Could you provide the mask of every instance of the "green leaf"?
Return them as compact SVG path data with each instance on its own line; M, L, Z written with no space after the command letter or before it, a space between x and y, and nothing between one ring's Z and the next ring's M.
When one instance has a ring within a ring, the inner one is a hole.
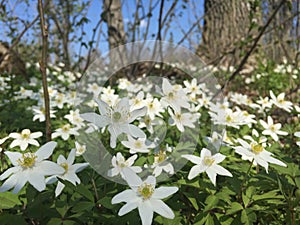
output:
M198 207L197 200L193 197L188 197L188 199L196 210L199 210L199 205Z
M243 208L243 207L240 203L236 202L234 202L231 204L231 208L228 210L227 210L226 214L229 215L234 214L242 210Z
M251 201L254 194L256 190L257 189L253 186L249 186L251 187L248 187L245 194L243 192L242 196L243 202L245 207L247 207L250 201Z
M205 225L214 225L214 221L213 217L209 214L208 215L206 218L206 220Z
M104 206L105 208L110 209L114 208L116 206L112 204L111 203L111 199L113 198L109 197L105 197L97 201L97 204L100 204Z
M266 193L259 195L254 195L253 197L253 201L263 200L268 199L275 199L276 197L276 199L280 198L278 199L282 199L285 197L278 195L278 190L273 190L271 191L270 191Z
M94 207L94 203L85 201L81 201L83 202L78 202L72 209L73 212L79 212L91 210Z
M83 185L81 184L77 186L76 187L76 192L88 199L92 202L94 202L94 197L90 190Z
M61 225L62 223L62 219L60 218L54 218L50 219L50 221L46 224L49 225Z
M1 213L0 220L0 224L3 225L9 225L13 224L22 225L26 225L29 224L25 222L24 218L21 217L23 216L10 214Z
M204 212L206 212L216 207L219 201L219 198L214 195L211 195L207 197L205 201L206 205L204 209Z
M241 214L241 222L246 225L252 225L256 220L256 216L255 212L251 209L247 209L249 208L245 209L244 209Z
M14 194L10 192L6 192L4 193L0 193L0 209L7 209L12 208L17 205L21 205L21 203L19 199L18 200L18 195Z

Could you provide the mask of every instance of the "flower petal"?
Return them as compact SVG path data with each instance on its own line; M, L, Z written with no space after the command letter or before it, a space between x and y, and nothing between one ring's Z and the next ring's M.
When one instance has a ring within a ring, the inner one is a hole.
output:
M140 117L146 114L147 110L147 107L144 106L143 108L137 109L131 112L130 114L131 116L128 122L130 123L132 122L139 117Z
M219 165L214 165L210 168L212 169L218 174L223 176L227 176L232 177L232 175L228 170L223 167Z
M192 167L189 173L188 178L190 180L194 178L199 174L205 171L205 167L204 169L203 167L199 165L196 165Z
M119 216L122 216L135 209L136 207L137 209L138 203L136 202L129 202L122 207L120 209L118 213Z
M152 197L153 198L162 199L167 197L177 192L178 191L178 187L160 187L156 189L155 189L153 194Z
M149 201L146 201L144 202L138 206L138 209L140 217L142 221L142 225L150 225L152 224L153 216L153 211Z
M65 172L64 168L63 168L57 164L51 161L46 160L41 162L35 167L37 167L36 170L38 170L39 173L46 176L51 175L59 175L64 173Z
M58 183L55 190L55 195L56 197L60 195L65 186L64 184L59 181L58 182Z
M132 135L134 137L145 138L146 136L146 134L138 127L134 125L130 124L128 126L129 131L128 129L130 135Z
M95 99L96 103L97 102L100 114L103 115L105 115L108 111L109 107L110 108L108 104L105 102L99 99Z
M37 190L40 192L44 190L46 187L45 179L43 175L38 172L40 171L37 171L30 173L30 176L28 176L28 180L31 185Z
M71 165L73 164L75 159L76 151L75 149L72 149L68 156L67 161L68 164Z
M209 178L214 185L215 187L216 185L216 178L217 174L213 169L209 168L206 170L206 172Z
M135 192L133 190L129 189L127 190L126 190L114 196L111 201L112 204L116 204L122 202L132 202L135 198L136 200L137 196Z
M101 128L107 126L109 123L109 121L107 117L105 116L99 115L95 113L82 113L84 114L80 114L80 117L85 120L94 124L98 127Z
M150 175L150 176L147 177L146 180L144 180L145 183L150 184L154 187L156 186L156 178L155 177Z
M9 177L10 175L15 173L19 171L20 169L21 171L21 167L18 166L12 167L8 169L2 174L1 173L0 180L3 180Z
M39 162L50 157L52 154L55 147L56 147L57 143L53 141L51 141L47 143L40 147L38 151L35 153L37 157L36 161L37 160Z
M185 154L187 155L182 155L183 158L187 159L192 162L192 163L197 164L199 165L201 162L201 158L197 156L191 155Z
M150 200L153 211L164 217L169 219L173 219L175 216L173 212L168 205L165 204L162 200L152 199Z
M22 157L22 153L16 152L5 151L5 153L8 157L11 162L14 166L19 166L18 159L20 159Z

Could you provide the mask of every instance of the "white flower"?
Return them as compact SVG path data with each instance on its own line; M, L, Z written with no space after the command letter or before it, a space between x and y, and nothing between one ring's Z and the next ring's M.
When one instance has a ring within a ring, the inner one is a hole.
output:
M144 182L136 175L132 175L132 177L128 178L127 181L131 189L126 190L116 195L112 199L112 204L116 204L122 202L126 202L126 204L120 208L118 215L121 216L131 211L136 208L138 208L139 214L143 225L151 225L153 218L153 213L155 212L162 216L166 218L172 219L174 218L174 214L170 208L161 200L173 194L178 191L178 187L163 187L155 188L156 182L155 177L149 176Z
M32 109L34 114L33 121L37 120L38 118L39 122L41 122L45 121L45 108L42 106L33 106ZM54 113L57 111L53 110L50 109L50 118L54 118L56 117Z
M129 103L131 107L130 106L130 111L134 111L132 110L143 108L145 105L143 100L144 96L144 92L142 91L141 91L136 95L135 95L130 99Z
M211 103L211 97L209 97L205 94L201 94L203 95L201 97L197 99L200 106L202 107L205 106L203 107L208 108L210 103Z
M70 123L78 127L79 128L80 128L85 125L84 124L83 120L80 116L79 109L74 110L76 111L70 110L69 114L65 115L64 118L68 119Z
M299 138L300 138L300 132L295 132L294 135L295 136ZM300 141L299 141L295 143L298 144L296 145L300 146Z
M60 135L63 140L68 140L71 134L72 135L78 136L80 134L77 131L78 128L72 128L70 124L66 124L61 127L55 130L55 131L51 136L53 139L59 137Z
M106 88L103 88L102 90L103 94L101 94L100 99L106 103L110 106L112 106L116 105L119 100L119 95L115 95L114 93L115 91L113 88L112 90L110 86Z
M58 159L57 160L57 164L63 168L65 172L60 175L55 175L50 177L46 179L46 183L49 184L53 183L57 181L57 177L63 180L66 180L72 183L73 185L80 184L80 180L78 176L75 174L81 171L89 165L88 163L81 163L73 164L75 159L76 150L72 149L67 159L62 155L59 155ZM58 181L57 186L55 192L56 197L61 194L62 191L65 186L64 184L59 181Z
M217 174L224 176L227 176L232 177L232 175L228 170L217 164L221 162L225 159L225 156L219 153L215 154L216 155L211 155L211 151L205 148L203 148L201 152L201 156L200 157L192 155L182 155L182 157L187 159L189 160L196 165L192 167L189 173L188 178L190 180L197 176L199 174L203 172L206 172L209 178L214 185L216 185L216 178Z
M167 110L171 117L169 121L170 125L176 125L179 131L184 132L184 126L190 127L191 128L195 128L194 122L196 121L196 117L193 117L193 114L189 113L182 113L179 111L175 111L175 113L174 114L170 108Z
M5 153L8 157L14 167L12 167L7 170L0 176L0 180L7 179L0 188L0 192L4 192L14 187L13 193L18 193L28 181L33 187L39 191L45 190L46 185L45 180L45 176L57 174L62 174L64 171L64 169L55 163L44 159L48 158L52 155L53 151L57 144L56 142L49 142L44 145L40 147L38 151L34 153L26 153L12 152L6 151Z
M160 113L164 112L164 110L161 104L157 98L154 98L154 99L148 95L147 94L147 98L145 100L145 104L147 107L147 116L149 116L151 120L154 120L155 116L163 117L162 116Z
M108 171L108 176L110 177L117 176L119 173L123 179L125 179L125 175L124 173L129 170L130 170L135 173L139 173L143 171L142 170L141 167L137 166L133 166L134 163L137 158L137 155L134 155L125 160L124 156L119 152L118 152L116 156L113 156L112 160L112 164L113 168Z
M99 85L98 87L98 84L94 83L92 84L88 84L88 87L87 92L92 93L93 93L93 94L96 98L100 93L102 89Z
M153 170L153 174L156 178L157 177L164 171L169 174L171 175L174 174L174 169L173 165L169 162L168 163L167 158L166 151L160 150L159 153L154 156L154 162L151 168L155 170ZM170 149L171 151L173 150L171 149Z
M122 141L121 143L126 147L130 149L130 151L128 151L132 154L139 153L149 153L150 149L155 147L155 144L153 143L147 143L146 145L146 138L141 138L135 139L128 135L128 137L127 135L128 141Z
M205 138L218 152L221 146L226 146L230 145L226 143L225 136L226 138L225 134L223 135L218 133L214 131L212 134L212 137L207 137Z
M154 127L158 125L160 126L164 124L164 121L162 119L154 118L154 120L150 120L152 119L147 115L145 116L140 118L139 121L140 122L138 126L141 128L147 127L146 128L152 135L154 131Z
M15 140L10 144L10 148L12 148L16 146L20 146L20 148L23 152L27 148L29 144L37 146L39 146L39 142L34 139L41 137L42 136L42 132L38 132L30 133L32 132L28 129L24 129L21 133L10 133L9 136L10 138L14 138Z
M75 142L76 156L79 156L83 154L86 150L86 145L83 145L79 144L76 140Z
M183 81L184 84L186 88L185 89L186 93L189 93L194 96L199 95L203 93L201 89L201 86L197 84L197 82L196 78L193 78L191 82L187 81L188 80Z
M7 137L0 139L0 152L2 152L3 148L2 150L1 146L9 137L8 135Z
M116 140L119 135L123 133L130 135L134 137L138 137L142 138L146 137L145 133L139 128L131 123L137 118L145 114L146 110L146 107L132 111L129 110L130 108L129 102L127 98L123 98L118 102L116 106L111 107L106 103L101 100L96 100L98 104L100 113L101 115L94 113L87 113L81 114L81 117L87 121L93 123L100 128L108 126L108 130L110 134L110 146L115 149L116 146Z
M210 115L215 124L219 124L233 127L239 129L240 126L243 125L249 125L257 121L253 120L253 115L248 114L246 111L236 110L238 111L233 112L233 110L229 108L228 109L222 110L220 110L216 112L209 112Z
M180 112L181 108L189 108L190 104L189 105L188 100L189 100L185 93L182 89L176 89L176 86L173 87L170 83L166 78L163 78L162 86L162 90L164 95L161 99L161 102L164 107L170 106L171 107L177 112Z
M56 106L60 109L62 109L64 104L66 101L65 95L62 93L57 93L55 96L55 98L53 102L51 102L52 107L53 106Z
M269 108L273 107L272 106L272 103L269 99L268 97L262 98L261 96L259 101L258 99L257 102L260 106L262 111L264 111L264 109Z
M272 157L272 153L269 152L265 150L264 145L265 144L257 143L256 141L252 141L250 144L245 141L241 139L237 139L241 146L234 147L236 153L240 154L241 155L243 159L251 161L253 160L253 164L256 165L260 165L265 168L267 173L268 173L268 163L276 164L282 166L286 167L286 164Z
M276 97L272 91L273 90L270 90L271 102L274 104L278 107L283 109L288 112L292 112L291 111L293 105L292 102L284 100L285 96L285 93L282 93L280 94Z
M288 133L284 131L281 131L280 129L282 125L279 123L275 124L273 123L273 119L269 116L268 115L267 121L268 123L262 120L260 120L261 125L263 126L265 130L261 133L264 135L269 135L276 141L278 141L279 140L278 135L288 135Z

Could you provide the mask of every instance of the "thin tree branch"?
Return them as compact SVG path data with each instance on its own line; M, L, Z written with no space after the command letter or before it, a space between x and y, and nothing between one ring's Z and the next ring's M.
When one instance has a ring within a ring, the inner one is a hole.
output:
M47 65L47 60L48 40L48 29L46 25L45 24L44 13L43 4L42 0L38 0L38 8L40 20L40 25L42 33L42 57L39 63L40 65L40 69L42 76L43 93L44 97L45 111L46 134L46 140L47 142L51 140L51 132L50 111L50 104L48 88L47 81L47 75L46 71Z
M35 22L39 19L39 15L38 15L28 24L27 24L23 30L18 36L13 43L8 49L7 53L3 54L0 58L0 63L9 53L20 41L23 36L31 26L33 26Z

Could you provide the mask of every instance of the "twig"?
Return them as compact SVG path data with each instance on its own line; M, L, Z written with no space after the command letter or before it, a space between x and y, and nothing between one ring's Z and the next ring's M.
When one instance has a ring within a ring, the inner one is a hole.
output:
M84 68L82 72L82 74L84 74L88 68L90 64L91 60L91 56L93 48L93 44L95 40L96 33L102 22L103 21L101 17L100 19L96 25L94 29L93 27L93 32L91 41L91 45L88 47L90 47L88 53L86 63Z
M0 57L0 63L9 53L19 42L23 36L31 26L33 26L35 22L39 19L39 18L38 14L28 25L26 25L22 32L21 32L10 47L9 47L7 52Z
M51 140L51 132L50 111L50 104L48 88L47 81L47 75L46 71L47 65L47 60L48 40L48 32L47 27L45 24L44 15L43 4L42 0L38 0L38 8L40 20L40 25L42 33L42 58L39 62L40 66L40 70L42 75L42 80L43 90L45 109L45 113L46 133L46 140L47 142Z
M274 19L276 15L279 10L287 0L282 0L280 3L273 12L266 23L262 28L260 32L256 38L255 37L254 42L250 49L243 58L238 67L230 76L227 80L213 97L213 99L220 94L221 91L227 86L229 82L233 80L239 72L240 72L250 56L256 47L260 39L263 35L267 28L270 24L273 19Z

